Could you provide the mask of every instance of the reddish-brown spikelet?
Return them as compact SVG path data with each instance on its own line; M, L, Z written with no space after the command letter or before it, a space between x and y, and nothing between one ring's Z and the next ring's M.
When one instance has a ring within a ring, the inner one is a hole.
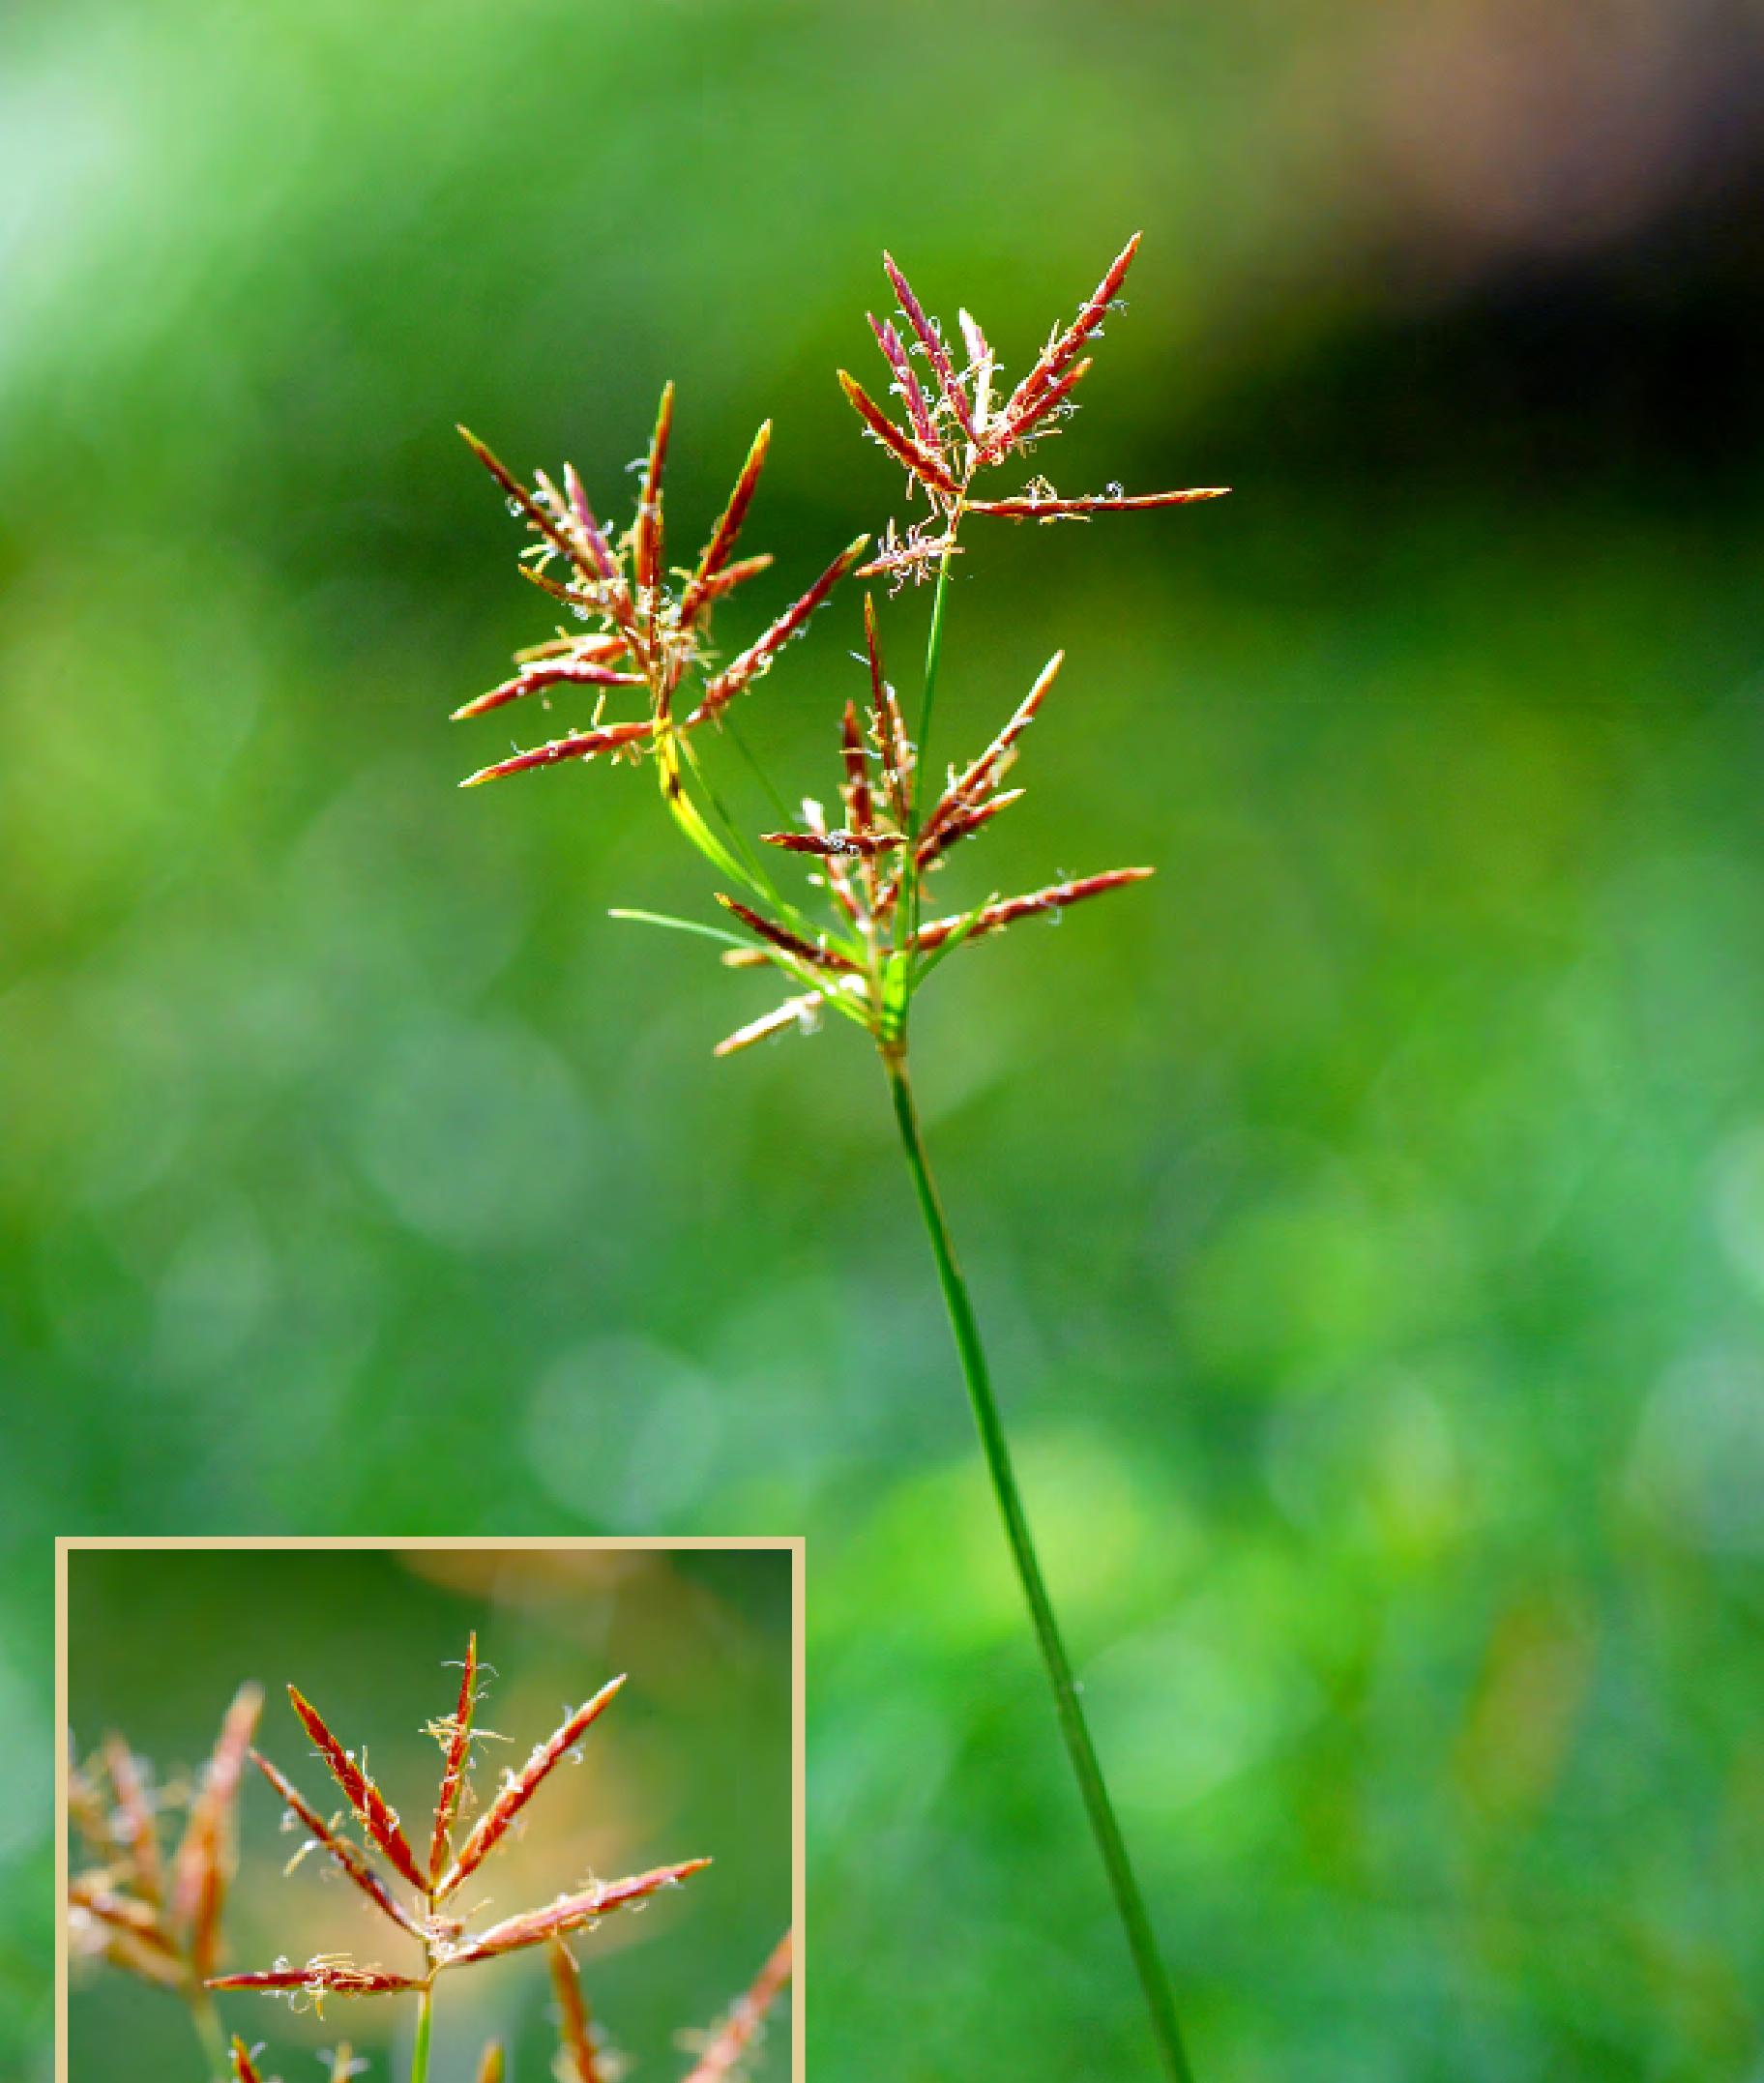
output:
M448 1968L463 1966L548 1941L682 1882L711 1863L706 1858L597 1886L544 1907L506 1919L452 1953L442 1964Z
M841 719L841 751L845 772L842 794L852 831L860 835L869 834L873 823L873 797L869 782L867 761L854 703L848 699Z
M943 825L972 807L975 796L994 786L1016 741L1032 720L1064 663L1063 649L1049 659L1021 703L992 742L950 785L926 816L922 830L925 837L933 836Z
M925 395L896 328L890 323L879 322L872 313L866 313L883 354L896 377L917 438L922 445L934 452L939 445Z
M927 833L920 841L916 851L917 863L924 867L938 859L958 841L972 835L1020 799L1025 794L1021 788L992 796L986 801L957 809L946 816L935 831Z
M915 756L892 685L887 681L880 655L878 628L873 597L865 595L866 648L885 788L895 820L904 826L910 815L911 778Z
M909 325L918 337L936 375L942 395L966 437L971 441L976 437L969 406L936 327L929 320L911 288L890 254L884 251L883 263Z
M456 428L480 461L509 498L522 510L531 523L562 554L573 564L576 560L573 546L558 522L530 491L500 460L489 448L462 425Z
M715 1046L713 1054L719 1058L730 1055L809 1019L818 1012L822 1004L822 995L816 991L792 997L763 1015L730 1034Z
M178 1951L170 1937L162 1930L152 1906L89 1879L78 1879L69 1885L70 1905L158 1952L176 1959Z
M898 835L843 830L817 833L790 831L760 834L761 841L789 851L831 859L874 856L899 847L903 842Z
M810 966L844 972L854 972L858 966L846 956L808 940L764 916L744 903L722 893L716 893L717 900L765 941Z
M173 1858L168 1898L171 1921L191 1932L193 1951L196 1934L205 1925L211 1942L232 1858L232 1817L240 1777L262 1707L262 1688L250 1682L239 1688L223 1718L221 1729L188 1815L185 1831Z
M251 1758L288 1809L298 1818L319 1847L341 1868L350 1880L380 1911L406 1931L421 1939L423 1929L400 1906L372 1870L362 1852L350 1840L340 1837L270 1761L253 1749Z
M584 634L560 635L517 650L512 655L517 663L524 665L559 657L577 658L604 663L624 654L629 648L624 638L615 631L602 634Z
M1229 487L1200 487L1146 494L1096 494L1068 497L1026 494L995 501L970 501L969 511L1002 517L1032 518L1047 521L1098 513L1148 511L1212 500L1227 495Z
M637 742L649 736L654 726L647 719L571 734L481 769L459 782L461 788L473 787L509 775L576 759L586 759Z
M261 2078L250 2052L241 2039L235 2035L231 2040L230 2055L235 2083L261 2083Z
M133 1886L141 1896L155 1905L162 1900L164 1880L151 1802L137 1762L124 1738L114 1733L104 1741L105 1765L114 1792L123 1839L132 1861Z
M452 720L469 719L513 701L555 686L572 685L602 687L639 686L644 684L641 674L620 671L593 658L577 658L532 664L519 674L496 686L452 713Z
M632 567L637 588L646 591L658 586L662 572L663 543L662 484L674 408L674 384L664 384L648 455L633 535Z
M997 437L1001 449L1013 441L1019 439L1051 415L1085 377L1093 366L1091 358L1086 357L1068 369L1058 380L1027 400L1015 417L1007 410L1002 416Z
M108 1806L94 1781L91 1769L70 1763L67 1783L67 1799L69 1819L78 1831L91 1857L100 1863L109 1865L125 1853L114 1834Z
M682 597L681 619L689 624L712 597L706 583L721 572L731 556L767 457L773 425L768 419L758 429L726 506L702 553L698 567Z
M958 486L933 452L922 447L892 422L850 374L841 368L837 373L845 396L870 431L910 473L946 497L957 497Z
M549 1965L560 2014L561 2060L558 2071L561 2083L602 2083L602 2073L585 2003L573 1955L563 1938L555 1936L548 1942Z
M1156 871L1147 865L1111 870L1073 880L984 906L968 936L977 938L1027 917L1057 912L1070 905L1150 877ZM921 927L915 944L922 953L940 946L953 932L967 925L969 915L957 915L928 922Z
M518 1774L512 1776L479 1819L448 1871L433 1890L437 1902L453 1892L499 1841L552 1770L613 1700L626 1682L624 1674L609 1681L593 1697L570 1715L546 1742L535 1748Z
M277 1969L208 1978L203 1985L212 1990L251 1990L270 1991L303 1989L321 1994L366 1995L418 1991L426 1985L422 1980L399 1975L378 1966L358 1967L350 1963L319 1960L301 1968Z
M485 2044L481 2060L476 2083L504 2083L505 2069L505 2053L501 2042L493 2040Z
M217 1859L206 1868L190 1940L189 1964L192 1974L199 1981L211 1974L218 1963L220 1953L221 1914L226 1889L230 1881L231 1848L229 1841L226 1860Z
M469 1635L457 1703L449 1734L435 1813L429 1859L429 1885L438 1885L448 1860L450 1833L462 1797L475 1710L478 1664L476 1630Z
M1100 284L1080 309L1073 324L1045 348L1012 396L1007 408L1007 417L1019 420L1022 409L1060 375L1085 341L1101 324L1123 282L1143 236L1136 231L1111 263Z
M588 501L581 480L572 464L565 464L566 492L573 518L581 533L589 553L589 567L607 587L617 617L623 625L631 618L631 604L619 562Z
M770 2008L790 1980L793 1969L793 1933L786 1932L747 1992L735 2004L711 2038L685 2083L719 2083L730 2074L750 2047Z
M863 553L869 538L861 535L835 559L812 585L765 631L761 636L708 685L702 700L687 721L689 729L714 716L764 667L788 639L798 632Z
M426 1890L426 1884L399 1823L375 1784L341 1746L316 1710L291 1684L287 1688L292 1706L308 1734L337 1780L360 1825L400 1876L421 1892Z

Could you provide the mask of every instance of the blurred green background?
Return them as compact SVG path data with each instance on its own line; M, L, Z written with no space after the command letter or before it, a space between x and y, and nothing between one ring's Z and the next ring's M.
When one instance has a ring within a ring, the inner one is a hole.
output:
M424 1725L453 1709L466 1637L475 1627L488 1676L478 1725L508 1739L477 1746L475 1782L481 1804L573 1707L623 1670L628 1687L535 1797L524 1828L493 1854L460 1898L475 1930L579 1886L710 1853L717 1863L680 1893L614 1918L573 1943L587 1997L611 2042L655 2076L685 2070L675 2036L709 2026L749 1981L791 1920L791 1555L786 1551L473 1550L74 1550L69 1557L70 1717L81 1758L116 1728L170 1786L202 1766L236 1687L254 1678L266 1694L257 1746L326 1816L340 1800L286 1700L296 1683L349 1749L363 1756L414 1843L426 1844L441 1759ZM249 1971L335 1951L407 1972L411 1951L317 1854L282 1876L303 1836L283 1834L275 1793L248 1767L240 1803L241 1857L227 1907L221 1972ZM471 2083L486 2038L504 2039L513 2079L550 2077L557 2028L542 1948L457 1973L436 1985L433 2083ZM97 1965L72 1978L70 2073L75 2079L126 2073L195 2080L204 2072L188 2016L176 1997ZM223 2029L267 2048L262 2072L312 2083L321 2052L346 2039L377 2078L408 2071L414 2012L404 1998L332 1999L318 2017L258 1993L220 1996ZM753 2071L758 2083L789 2075L787 2014L783 2010Z
M1764 2074L1764 743L1763 34L1742 0L808 5L807 0L56 0L0 21L0 586L4 1457L0 1515L15 1554L0 1681L7 2050L46 2037L48 1537L52 1532L802 1531L811 1544L811 2059L822 2077L1144 2076L1147 2044L1006 1576L875 1068L844 1030L713 1065L710 1043L769 1001L694 943L606 921L609 904L709 913L708 888L638 776L593 768L454 793L510 732L444 719L551 622L510 567L520 538L450 429L463 418L523 468L572 455L613 509L665 376L678 378L674 540L698 540L762 415L779 427L750 540L780 559L723 626L737 639L900 497L837 395L836 363L868 375L885 242L937 311L971 305L1016 368L1137 225L1146 245L1056 468L1063 488L1229 483L1222 504L1083 528L975 532L951 612L941 751L979 746L1059 642L1070 664L1017 771L1029 799L949 869L951 896L1148 859L1158 881L951 962L921 1008L921 1091L1098 1727L1187 2005L1202 2083L1738 2083ZM857 613L849 597L745 708L748 732L793 787L827 792ZM895 669L909 686L926 598L888 613Z

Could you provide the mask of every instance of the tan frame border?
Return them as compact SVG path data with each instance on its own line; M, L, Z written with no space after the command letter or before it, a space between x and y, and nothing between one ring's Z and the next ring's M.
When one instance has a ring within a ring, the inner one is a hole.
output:
M795 1931L791 2020L793 2083L806 2083L806 1540L802 1537L62 1537L55 1541L55 1820L56 1926L54 2000L54 2083L69 2083L69 1949L64 1905L68 1888L69 1653L68 1565L73 1552L110 1550L340 1550L397 1552L446 1550L629 1551L692 1551L767 1550L791 1554L792 1633L793 1926Z

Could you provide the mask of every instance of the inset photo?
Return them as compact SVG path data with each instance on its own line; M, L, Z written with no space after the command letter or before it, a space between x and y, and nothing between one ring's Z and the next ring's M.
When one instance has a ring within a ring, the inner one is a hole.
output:
M751 2083L801 2083L803 1547L799 1541L147 1542L70 1540L57 1544L64 1935L58 1953L61 2083L152 2075L158 2083L718 2083L738 2071Z

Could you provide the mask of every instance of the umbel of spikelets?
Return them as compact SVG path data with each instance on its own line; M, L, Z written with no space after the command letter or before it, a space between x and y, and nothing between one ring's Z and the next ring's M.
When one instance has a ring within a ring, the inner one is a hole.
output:
M1104 317L1121 307L1119 294L1141 240L1135 232L1069 324L1055 327L1021 381L1006 390L996 353L977 320L964 308L958 312L959 344L926 311L892 256L884 252L883 266L898 304L894 318L867 318L889 371L892 416L847 370L838 371L840 385L869 436L906 471L908 496L923 495L930 516L902 535L893 523L865 574L887 574L894 582L926 577L955 547L957 524L968 513L1019 520L1083 520L1100 513L1157 510L1222 497L1224 486L1130 494L1113 484L1105 492L1065 496L1039 475L1018 492L992 498L975 496L976 480L1056 433L1076 409L1076 391L1093 365L1085 350L1102 335Z
M210 1978L208 1988L273 1991L320 2003L328 1995L405 1994L428 1989L438 1975L591 1929L604 1917L676 1885L710 1863L702 1858L561 1893L551 1901L475 1930L446 1908L458 1890L505 1842L545 1781L617 1696L626 1680L616 1677L571 1713L503 1781L461 1836L456 1829L470 1787L480 1671L475 1633L468 1642L456 1705L429 1727L443 1750L441 1780L422 1854L358 1754L342 1746L317 1708L294 1687L287 1688L294 1713L347 1805L330 1818L309 1802L279 1768L254 1750L250 1755L283 1804L284 1826L305 1831L306 1840L294 1863L310 1852L328 1859L421 1955L402 1970L331 1951L262 1970Z
M71 1948L75 1957L94 1957L201 2005L204 1981L215 1973L221 1951L223 1912L236 1863L235 1812L241 1775L263 1702L260 1687L247 1684L229 1705L211 1756L186 1796L183 1830L168 1857L160 1846L162 1818L179 1804L119 1734L109 1735L96 1755L69 1772L69 1812L84 1848L84 1860L70 1881L68 1902Z
M760 2048L769 2013L792 1978L794 1938L787 1931L760 1969L751 1985L708 2030L681 2036L695 2058L683 2083L726 2083ZM574 1957L563 1937L553 1935L546 1943L559 2021L559 2048L551 2072L554 2083L614 2083L625 2065L607 2048L592 2017ZM261 2075L259 2054L235 2036L230 2048L235 2083L277 2083ZM508 2083L503 2044L494 2040L485 2047L478 2068L478 2083ZM346 2046L332 2055L332 2083L354 2073Z
M594 698L587 725L478 770L460 785L470 786L516 773L604 754L676 762L678 738L720 715L734 697L763 675L862 554L868 538L860 538L835 558L817 579L733 660L717 669L709 646L713 612L723 599L773 562L768 553L737 558L734 552L770 447L771 424L760 426L720 519L692 566L669 568L664 555L663 477L672 427L675 391L665 386L643 471L635 515L628 531L615 538L597 519L573 466L565 466L562 489L542 470L527 486L470 431L459 429L535 540L521 552L521 575L565 605L581 625L516 654L517 673L454 712L457 719L476 718L518 700L586 689ZM624 719L608 718L607 705L621 696L642 712Z
M864 719L848 701L839 723L842 819L835 825L815 799L804 799L801 828L763 834L765 843L816 862L816 878L834 915L832 926L809 940L799 929L723 894L720 900L753 935L753 945L725 950L721 960L733 968L780 967L795 977L812 970L815 983L726 1037L716 1052L725 1056L791 1027L812 1027L825 1004L867 1027L883 1047L890 1043L899 989L909 995L946 954L1025 919L1056 917L1066 908L1150 876L1149 866L1121 867L1057 882L1013 897L993 895L963 913L923 920L916 914L920 885L959 845L1020 799L1024 791L1001 786L1017 757L1018 742L1038 713L1064 661L1063 652L1051 657L1005 725L975 759L947 773L940 791L921 815L915 815L915 759L897 695L882 667L873 604L866 601L866 626L870 702Z

